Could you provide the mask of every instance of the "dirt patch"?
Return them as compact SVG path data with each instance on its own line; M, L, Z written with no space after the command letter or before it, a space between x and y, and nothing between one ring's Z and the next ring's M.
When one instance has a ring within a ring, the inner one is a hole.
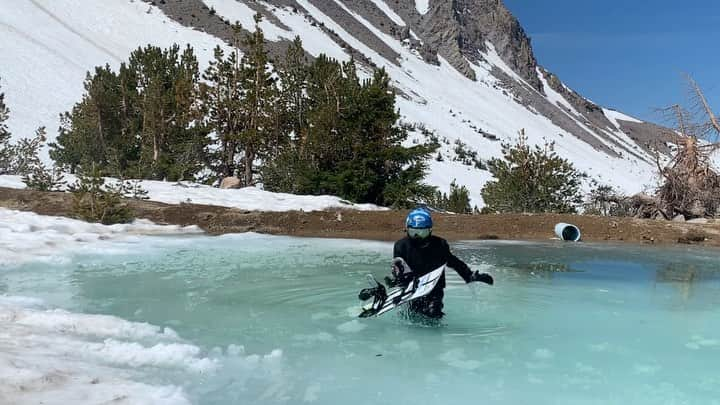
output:
M251 232L309 237L351 238L377 240L395 240L403 235L403 223L407 211L387 211L375 212L348 210L270 212L250 211L216 206L193 204L168 204L146 201L127 200L137 217L148 219L158 224L196 225L210 234ZM720 223L713 221L707 224L693 224L664 221L592 216L545 214L460 215L436 214L434 232L450 240L502 239L507 240L547 240L554 237L554 225L559 222L571 223L581 228L584 241L622 241L635 243L658 244L690 243L711 246L720 246ZM0 188L0 207L29 211L45 215L71 216L72 204L72 194L56 192L42 192L4 188Z

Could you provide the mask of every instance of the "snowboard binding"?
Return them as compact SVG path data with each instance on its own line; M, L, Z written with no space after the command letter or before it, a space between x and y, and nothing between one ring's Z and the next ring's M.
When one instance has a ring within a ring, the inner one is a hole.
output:
M387 298L387 291L385 287L372 276L368 274L368 280L372 286L368 288L362 289L358 295L358 298L363 301L373 299L372 305L365 307L359 317L363 318L374 315Z

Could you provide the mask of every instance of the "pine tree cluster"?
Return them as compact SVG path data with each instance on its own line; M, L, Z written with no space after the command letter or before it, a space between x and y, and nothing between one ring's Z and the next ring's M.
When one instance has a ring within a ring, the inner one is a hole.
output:
M191 47L181 51L177 45L165 50L152 46L136 49L116 74L108 65L95 68L94 74L87 74L83 99L73 107L72 111L61 114L61 127L56 142L51 145L50 157L74 173L80 168L95 165L102 168L102 174L123 177L176 180L189 178L200 170L208 131L199 123L202 118L198 108L199 80L199 66Z
M86 77L84 98L61 117L62 125L56 143L51 144L50 156L59 164L73 172L92 166L102 168L101 174L124 178L192 180L216 183L224 177L238 176L243 187L261 183L267 190L306 194L334 194L351 201L403 207L430 197L435 189L422 183L426 167L424 161L436 150L436 145L426 144L402 147L408 132L399 126L394 94L388 74L382 69L368 79L361 80L354 61L342 63L321 55L310 64L297 37L282 60L270 65L258 14L254 33L243 36L239 25L235 26L233 45L228 52L217 46L209 67L201 73L191 46L181 51L177 45L165 50L152 46L137 49L116 73L109 66L99 67Z

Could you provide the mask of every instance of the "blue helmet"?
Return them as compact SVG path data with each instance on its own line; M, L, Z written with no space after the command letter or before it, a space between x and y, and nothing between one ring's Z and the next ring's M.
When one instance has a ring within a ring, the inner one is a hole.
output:
M432 218L428 210L419 208L413 210L407 215L406 220L406 228L419 229L427 229L432 228L433 224Z

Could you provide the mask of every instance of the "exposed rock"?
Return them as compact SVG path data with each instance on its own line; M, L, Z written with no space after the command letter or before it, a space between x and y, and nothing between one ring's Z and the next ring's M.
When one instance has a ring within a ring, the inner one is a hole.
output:
M499 0L454 0L431 2L431 10L422 18L416 20L418 30L422 39L428 42L459 71L471 78L476 77L468 62L478 61L481 57L481 52L486 52L486 41L493 44L500 57L535 89L542 90L542 85L535 71L537 63L533 53L530 41L518 21ZM414 0L405 0L400 3L414 3Z
M708 239L708 234L702 230L694 229L690 229L682 236L678 239L678 243L683 244L688 244L704 242Z
M676 216L672 219L672 221L677 222L685 222L686 220L684 215L680 214Z
M437 49L431 45L427 43L423 43L418 50L420 54L425 62L430 63L434 65L440 65Z
M195 28L229 42L231 41L233 36L232 21L223 20L218 13L212 13L205 3L201 0L170 0L158 1L142 0L146 2L154 4L168 16L183 25ZM290 42L285 40L274 42L276 41L265 41L266 47L271 57L277 58L285 54ZM257 4L250 4L253 2L248 2L248 6L261 13L266 18L281 27L285 27L272 14ZM245 35L249 33L244 26L243 32Z
M239 178L235 177L226 177L222 179L220 186L221 189L236 189L241 187L241 182Z
M669 154L670 150L666 142L670 140L669 130L658 125L648 122L639 123L630 121L618 120L622 131L627 134L630 139L634 141L637 145L645 150L652 155L656 153Z
M504 86L515 96L517 101L529 108L532 107L539 113L552 121L556 125L579 138L594 147L595 149L600 150L611 156L618 156L617 152L611 149L596 136L579 125L577 121L573 119L562 111L559 107L548 102L544 95L532 88L522 83L515 80L506 73L495 67L492 72L493 76L501 80Z
M597 133L603 135L603 131L616 132L615 126L605 115L602 108L565 86L557 76L541 67L540 70L551 89L558 93L581 115L578 119ZM648 123L641 123L619 120L621 130L636 143L638 147L642 149L652 156L658 151L662 153L667 153L668 149L664 142L670 138L661 136L665 131L659 126ZM640 155L639 150L631 148L627 144L619 142L613 137L602 136L623 152L643 160L648 160L647 156Z

